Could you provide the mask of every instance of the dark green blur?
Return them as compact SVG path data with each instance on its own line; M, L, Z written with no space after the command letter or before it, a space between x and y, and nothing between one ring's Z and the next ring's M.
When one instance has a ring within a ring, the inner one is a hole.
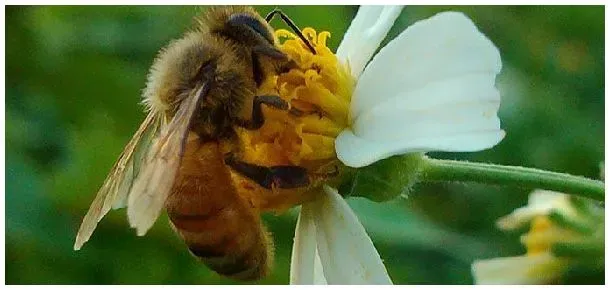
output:
M139 101L149 67L158 50L186 30L199 7L10 7L6 8L6 198L6 251L5 272L7 284L222 284L237 283L212 273L189 254L182 242L172 232L164 215L145 237L137 237L129 227L123 210L110 213L101 223L90 241L78 253L72 250L75 233L90 203L113 163L144 117ZM599 163L604 157L604 7L510 7L406 7L385 42L413 23L444 10L464 11L498 47L503 58L503 69L497 81L503 96L500 115L507 137L495 148L481 152L464 154L430 154L435 157L527 166L599 178ZM495 229L494 221L525 203L531 189L463 184L418 184L408 197L383 204L355 198L350 201L377 247L395 284L471 284L470 263L476 259L524 254L517 233L507 234ZM310 26L332 32L330 45L335 49L358 8L354 7L326 6L282 7L300 27ZM296 212L281 216L265 216L277 244L275 272L261 283L288 284L289 262ZM603 283L603 275L575 269L566 283ZM273 27L285 27L276 19ZM261 14L273 7L260 7Z

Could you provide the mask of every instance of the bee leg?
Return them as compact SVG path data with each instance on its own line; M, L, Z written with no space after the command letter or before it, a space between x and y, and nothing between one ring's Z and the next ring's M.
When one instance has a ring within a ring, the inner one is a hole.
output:
M305 168L298 166L270 166L272 167L261 166L244 162L237 160L232 153L225 154L225 163L235 171L240 174L254 181L263 187L268 189L277 188L281 188L285 189L305 187L310 184L310 179L307 171Z
M235 120L236 124L247 129L252 130L256 130L261 128L264 123L264 117L262 111L262 104L281 110L290 110L290 105L286 101L282 99L278 96L270 95L263 95L261 96L255 96L254 98L252 110L252 115L250 120L246 120L240 119Z

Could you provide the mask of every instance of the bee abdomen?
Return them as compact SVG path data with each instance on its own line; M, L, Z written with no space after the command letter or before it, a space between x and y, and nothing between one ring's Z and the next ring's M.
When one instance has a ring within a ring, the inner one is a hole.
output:
M260 218L256 217L259 225L253 224L247 227L233 225L242 225L246 220L252 223L252 218L239 217L244 214L231 206L218 210L215 214L199 215L190 215L170 214L170 219L176 230L185 241L191 253L202 260L208 267L220 274L237 279L248 280L258 279L265 276L269 272L272 259L272 253L270 245L272 241L260 222Z
M228 167L224 164L219 142L201 142L196 138L190 138L186 145L184 157L172 192L166 201L166 208L173 227L189 248L192 253L203 261L207 266L221 275L244 280L252 280L262 278L270 271L273 255L272 239L264 228L258 210L252 207L241 197L232 183Z
M243 280L252 280L259 279L266 276L269 272L272 258L272 247L255 247L238 252L234 252L230 251L225 253L218 253L219 247L215 246L205 245L193 243L189 245L189 249L193 255L198 257L210 268L220 274L230 277Z

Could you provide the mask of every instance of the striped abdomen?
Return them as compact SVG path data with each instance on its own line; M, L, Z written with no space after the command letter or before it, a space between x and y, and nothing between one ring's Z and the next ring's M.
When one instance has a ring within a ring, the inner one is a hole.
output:
M249 280L262 278L269 272L272 261L272 240L261 221L260 214L243 200L236 191L231 180L228 168L224 165L221 151L217 142L209 142L201 143L198 138L189 138L181 166L173 190L166 203L167 212L176 231L186 243L193 254L201 259L206 265L219 274L238 279Z

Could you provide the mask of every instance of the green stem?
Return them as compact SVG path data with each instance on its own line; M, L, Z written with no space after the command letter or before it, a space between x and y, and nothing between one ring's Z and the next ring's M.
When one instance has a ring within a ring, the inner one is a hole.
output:
M421 181L448 181L475 182L487 184L508 185L514 185L532 188L544 189L562 192L603 201L605 196L604 183L600 181L578 176L562 173L551 172L538 169L521 167L479 163L474 163L465 161L443 160L426 158Z

